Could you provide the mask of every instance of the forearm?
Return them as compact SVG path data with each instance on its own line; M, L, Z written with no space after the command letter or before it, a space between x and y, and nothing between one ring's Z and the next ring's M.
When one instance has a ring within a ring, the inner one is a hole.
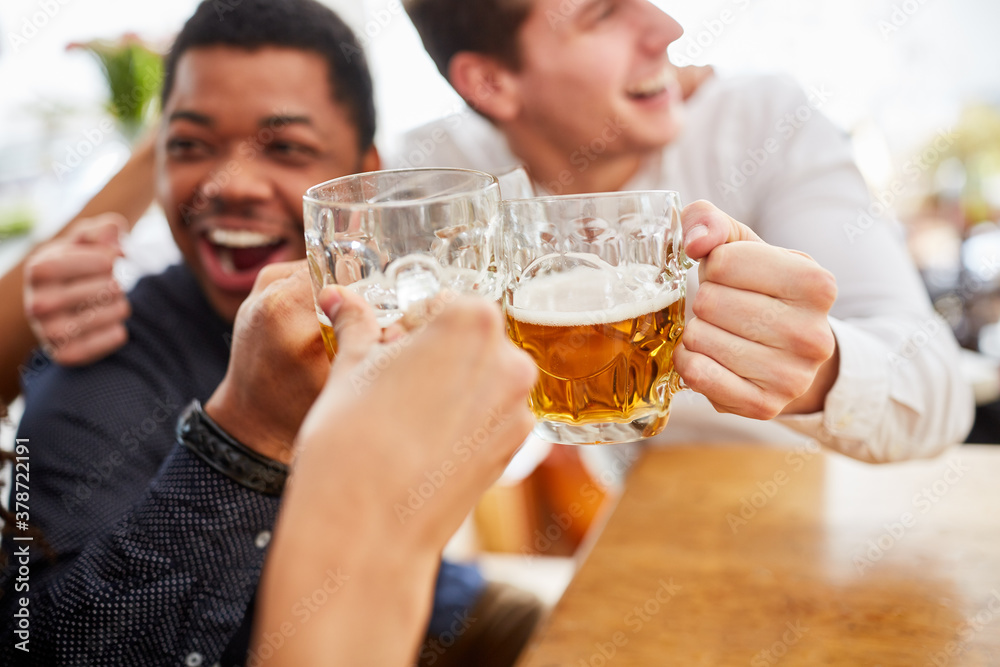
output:
M0 401L7 405L20 394L19 380L20 376L19 369L37 343L25 316L23 308L23 289L24 259L0 278L0 340L4 341L0 348Z
M388 480L363 479L352 473L349 459L333 463L327 431L309 432L308 426L297 444L297 456L282 499L282 507L261 584L255 632L256 649L294 631L295 641L286 643L267 665L311 665L324 661L324 656L337 655L344 664L408 665L413 662L428 621L442 544L434 544L420 517L403 523L392 508L396 490L383 484ZM365 449L380 441L397 442L400 434L390 431L369 432L344 418L334 420L339 424L337 439ZM305 603L312 615L296 619ZM323 601L315 609L307 601Z
M441 561L439 552L408 550L393 535L371 529L333 524L307 516L293 519L285 507L265 569L258 604L254 654L260 657L271 653L262 647L276 648L276 637L295 637L282 645L265 664L272 666L319 664L334 654L342 664L409 665L414 661L429 618L434 592L434 578Z
M129 161L55 236L62 236L78 221L111 212L118 213L126 219L130 230L149 207L154 197L154 138L150 136L138 145ZM19 368L37 344L24 312L24 270L27 259L23 259L0 278L0 340L4 341L0 349L0 402L9 403L19 395Z
M255 641L259 650L276 636L296 635L266 664L284 666L316 664L335 654L343 664L412 665L429 619L444 538L428 526L441 515L428 508L410 518L401 518L395 509L402 484L388 469L382 477L358 473L358 465L329 442L331 431L305 425L300 434L295 462L282 501L282 507L261 585ZM338 425L335 437L378 459L381 443L398 443L405 437L395 424L368 425L348 405L349 401L325 395L327 409L319 413ZM318 598L324 602L307 618L295 619L305 603Z

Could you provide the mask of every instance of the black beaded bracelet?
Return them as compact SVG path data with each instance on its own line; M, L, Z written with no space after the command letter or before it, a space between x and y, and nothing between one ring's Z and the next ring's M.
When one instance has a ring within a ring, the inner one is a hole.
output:
M281 496L288 474L288 466L251 450L228 434L205 413L199 401L195 399L183 412L177 424L177 439L214 469L234 481L252 490L272 496Z

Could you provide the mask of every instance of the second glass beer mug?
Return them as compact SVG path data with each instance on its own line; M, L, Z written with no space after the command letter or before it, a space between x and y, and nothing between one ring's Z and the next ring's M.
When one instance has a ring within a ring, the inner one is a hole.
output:
M412 169L363 173L336 179L310 188L304 198L305 238L315 296L328 284L346 285L360 294L375 310L380 326L386 327L422 307L444 288L457 293L475 293L497 300L499 287L491 238L499 212L500 192L496 177L482 172L457 169ZM317 305L317 312L329 356L335 356L336 343L330 321Z
M538 420L534 433L547 440L570 444L610 444L650 437L660 433L668 421L671 397L682 385L673 367L672 354L684 327L685 272L691 265L684 254L678 194L666 190L513 200L503 202L500 241L501 272L505 280L503 304L510 339L533 357L541 375L528 400Z

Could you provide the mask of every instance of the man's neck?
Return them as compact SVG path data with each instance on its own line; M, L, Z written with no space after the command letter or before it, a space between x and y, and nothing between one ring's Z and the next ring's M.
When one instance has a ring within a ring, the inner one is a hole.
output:
M540 140L537 136L529 136L509 130L506 135L510 150L526 167L533 181L551 194L575 194L619 191L638 173L645 156L639 152L611 155L584 151L576 149L567 151Z

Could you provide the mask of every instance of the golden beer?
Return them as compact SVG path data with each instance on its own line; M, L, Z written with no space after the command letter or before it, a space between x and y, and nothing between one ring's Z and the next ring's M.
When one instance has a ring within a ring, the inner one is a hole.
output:
M337 343L335 334L331 324L326 321L326 317L322 316L320 320L320 328L322 337L327 354L332 363L337 352Z
M637 425L637 438L658 434L667 422L671 397L678 381L673 371L672 353L682 334L685 303L680 291L674 290L637 303L626 303L602 310L567 312L510 307L505 310L509 338L533 358L540 372L539 379L529 396L530 407L539 420L573 425L618 423Z

